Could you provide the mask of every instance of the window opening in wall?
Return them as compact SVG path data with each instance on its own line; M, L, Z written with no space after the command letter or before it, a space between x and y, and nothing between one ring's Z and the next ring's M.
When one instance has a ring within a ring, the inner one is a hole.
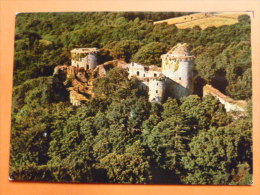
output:
M181 80L181 77L179 77L179 80Z
M87 65L87 69L89 69L89 65Z
M157 77L157 75L158 74L154 73L154 77Z
M145 73L143 76L145 77Z
M157 85L158 87L158 82Z
M156 94L158 94L158 90L156 90Z
M137 71L137 76L139 76L139 71Z

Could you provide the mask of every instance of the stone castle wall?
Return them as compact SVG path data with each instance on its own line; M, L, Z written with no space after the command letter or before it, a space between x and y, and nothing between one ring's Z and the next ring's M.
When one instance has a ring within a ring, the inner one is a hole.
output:
M161 70L159 67L155 66L146 66L136 63L133 62L128 65L129 78L133 77L134 76L141 80L140 87L144 90L148 91L149 97L149 101L154 102L162 102L164 98L165 88L165 81L161 79L162 75Z
M129 78L135 76L139 79L141 80L146 78L159 77L161 74L161 69L157 67L156 69L155 66L146 66L136 63L133 62L128 65Z
M218 90L213 87L210 85L205 85L203 88L203 96L212 95L218 99L224 106L227 112L234 111L239 111L243 112L246 111L247 106L247 102L243 100L235 100L231 98L230 97L225 95Z

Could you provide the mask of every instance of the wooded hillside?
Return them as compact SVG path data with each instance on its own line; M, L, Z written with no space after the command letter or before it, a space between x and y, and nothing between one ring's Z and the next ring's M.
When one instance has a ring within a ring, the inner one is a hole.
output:
M237 24L203 29L197 27L179 30L175 25L159 24L153 25L154 21L185 15L187 13L128 13L94 12L92 13L25 13L17 15L15 41L14 82L13 95L10 177L15 180L126 183L216 184L252 184L252 120L251 107L252 85L251 62L250 19L248 16L240 16ZM95 80L93 89L96 95L85 105L75 108L69 103L67 91L52 74L55 65L70 64L70 50L77 47L96 47L101 49L100 63L113 59L123 59L128 62L133 61L149 65L154 64L160 66L160 56L179 42L189 43L192 55L196 55L195 66L195 94L181 100L169 98L163 105L147 102L147 93L138 88L139 81L135 79L128 80L126 70L112 68L106 77ZM200 98L202 86L209 83L234 99L249 100L248 113L227 113L222 105L211 96Z

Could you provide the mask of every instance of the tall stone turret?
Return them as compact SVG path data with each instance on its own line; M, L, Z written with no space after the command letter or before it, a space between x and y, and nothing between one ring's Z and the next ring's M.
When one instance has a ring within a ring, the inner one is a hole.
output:
M153 77L155 78L151 78L149 82L149 101L151 102L155 102L162 103L164 101L165 85L165 77L161 77L157 78Z
M76 48L72 50L71 51L71 65L77 67L77 68L81 68L81 67L85 69L86 70L91 69L95 69L97 65L97 53L100 51L96 48Z
M177 98L185 97L189 95L193 92L193 74L194 56L191 56L188 49L188 45L185 43L183 44L179 43L171 49L167 54L163 54L161 57L162 61L162 73L167 77L166 82L167 86L167 90L171 96L173 96Z

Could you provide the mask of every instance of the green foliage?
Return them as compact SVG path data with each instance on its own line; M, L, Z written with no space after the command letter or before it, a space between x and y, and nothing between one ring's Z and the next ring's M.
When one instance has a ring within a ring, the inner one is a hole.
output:
M109 72L107 76L102 78L98 78L94 81L93 86L94 84L94 93L98 96L103 97L109 100L115 100L119 101L128 97L134 96L138 94L142 95L142 94L139 88L138 90L138 85L140 81L134 78L130 80L128 78L128 74L126 70L118 68L115 68L110 71Z
M21 181L46 181L46 182L50 181L54 179L53 174L48 168L46 165L41 165L31 164L27 166L20 165L19 167L11 167L11 175L10 173L11 178L14 178Z
M156 159L158 162L159 166L163 168L164 169L175 170L177 173L179 166L180 168L180 164L178 164L180 156L184 155L185 151L185 144L186 140L185 135L187 135L189 130L189 127L182 123L184 122L180 119L173 117L170 118L158 123L152 130L148 136L147 134L147 143L150 149L154 152L158 159Z
M212 96L207 96L202 99L195 95L193 95L184 99L182 104L180 107L188 121L189 124L194 128L198 130L199 129L209 128L211 126L222 126L226 125L230 122L230 118L227 114L224 109L224 107L217 99Z
M105 169L107 170L108 176L111 183L149 183L151 179L151 171L149 170L150 166L148 161L144 154L145 154L145 150L139 140L138 142L133 143L133 145L128 148L124 154L120 154L112 153L109 154L100 161L100 166Z
M161 62L160 56L164 53L166 52L166 45L162 43L156 42L152 42L140 48L133 58L133 60L139 63L143 64L152 65L156 65L160 66Z
M232 172L232 180L231 184L234 185L248 185L253 184L253 181L252 174L250 174L250 165L248 163L245 163L237 165L237 170Z
M134 54L138 51L141 46L140 42L136 40L124 40L117 42L113 42L109 44L106 45L106 47L108 47L110 54L113 58L118 59L122 59L126 61L126 62L130 62L130 60Z
M194 137L189 145L190 150L182 160L185 167L188 171L187 175L184 179L184 183L197 184L226 184L229 180L230 182L231 172L234 164L237 164L239 156L244 154L239 153L239 148L244 144L242 140L242 135L235 129L227 127L221 127L217 128L212 128L206 131L201 131L198 135Z
M244 99L250 97L251 97L252 93L251 90L252 86L251 59L251 47L249 42L245 41L242 41L238 43L237 42L233 42L220 54L215 58L216 60L216 65L218 69L223 69L226 73L226 77L229 83L227 87L227 93L237 99ZM244 90L241 89L243 88Z
M238 17L239 22L242 23L247 24L245 25L250 24L250 16L246 15L242 15Z

